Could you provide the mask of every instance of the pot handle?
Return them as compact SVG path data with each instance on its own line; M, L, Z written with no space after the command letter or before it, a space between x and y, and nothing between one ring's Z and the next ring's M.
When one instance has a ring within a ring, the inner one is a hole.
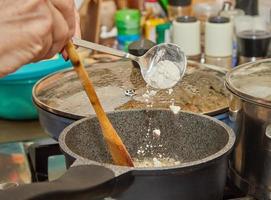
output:
M230 127L234 130L235 134L239 133L240 126L242 119L242 115L240 115L242 108L242 102L239 98L232 94L231 93L229 100L229 123Z
M113 171L107 168L101 166L93 165L83 165L79 166L71 167L63 176L56 180L51 182L43 182L23 185L5 190L0 191L0 199L11 200L50 200L63 199L67 200L72 199L92 199L104 197L109 196L114 189L115 180Z
M50 138L51 139L43 139L39 141L36 142L28 147L28 157L30 161L29 166L30 164L31 173L33 174L32 179L33 183L34 182L48 181L48 160L50 156L61 155L63 154L60 149L58 142Z

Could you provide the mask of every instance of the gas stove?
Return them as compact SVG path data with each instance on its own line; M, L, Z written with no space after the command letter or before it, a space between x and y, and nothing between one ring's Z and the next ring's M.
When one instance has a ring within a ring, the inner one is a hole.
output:
M1 163L6 163L3 165L0 164L0 189L14 186L18 184L24 184L38 182L48 181L52 181L58 178L65 173L66 169L65 160L57 142L51 139L45 139L34 142L22 143L18 143L0 144L0 157ZM240 191L228 179L226 187L223 200L252 200L253 198L247 196Z

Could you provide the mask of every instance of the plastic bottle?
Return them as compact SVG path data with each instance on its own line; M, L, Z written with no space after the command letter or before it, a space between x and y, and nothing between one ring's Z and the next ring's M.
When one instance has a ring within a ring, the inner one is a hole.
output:
M216 17L210 17L208 21L206 22L205 31L205 61L206 63L215 65L230 69L232 68L232 41L233 29L233 25L229 18L218 16L214 16Z
M188 16L182 16L184 17L179 17L175 20L173 21L172 36L173 43L178 45L181 47L188 59L200 62L201 58L201 54L200 33L200 23L197 19L196 17Z
M168 23L161 24L157 26L156 27L156 42L157 44L164 43L170 43L171 41L170 33L171 23L167 22Z
M140 14L139 10L133 9L124 9L116 12L115 17L115 23L118 31L118 35L117 37L119 44L119 48L123 50L128 51L128 46L131 42L136 41L140 38Z
M156 18L154 19L150 19L145 22L145 38L154 42L156 42L156 27L157 25L165 23L165 19L160 18Z

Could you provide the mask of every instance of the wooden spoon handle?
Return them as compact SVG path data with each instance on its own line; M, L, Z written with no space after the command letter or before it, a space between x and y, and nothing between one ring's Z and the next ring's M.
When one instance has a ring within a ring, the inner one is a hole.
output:
M71 41L66 45L65 49L67 52L70 59L73 64L75 70L78 75L82 85L83 86L92 105L96 113L98 119L106 142L112 157L114 163L118 165L133 166L133 163L131 157L121 139L112 125L102 107L99 100L92 83L89 77L87 72L82 63L78 54L77 53L75 48Z

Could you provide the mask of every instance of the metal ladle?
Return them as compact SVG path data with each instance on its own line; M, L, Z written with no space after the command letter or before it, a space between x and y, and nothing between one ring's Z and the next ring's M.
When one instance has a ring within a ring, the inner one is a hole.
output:
M174 44L165 43L157 45L148 50L143 56L138 57L122 51L112 48L101 45L76 38L72 39L73 44L77 45L77 46L95 50L113 55L124 58L127 58L136 61L139 65L141 69L141 73L143 77L147 84L155 88L160 89L164 89L169 88L174 86L178 81L176 81L171 85L167 87L161 88L158 87L149 80L148 76L155 71L157 64L161 61L169 61L173 63L178 67L179 75L179 81L183 77L186 69L187 63L186 57L180 47ZM168 78L169 75L167 73L163 74L160 73L160 78Z

